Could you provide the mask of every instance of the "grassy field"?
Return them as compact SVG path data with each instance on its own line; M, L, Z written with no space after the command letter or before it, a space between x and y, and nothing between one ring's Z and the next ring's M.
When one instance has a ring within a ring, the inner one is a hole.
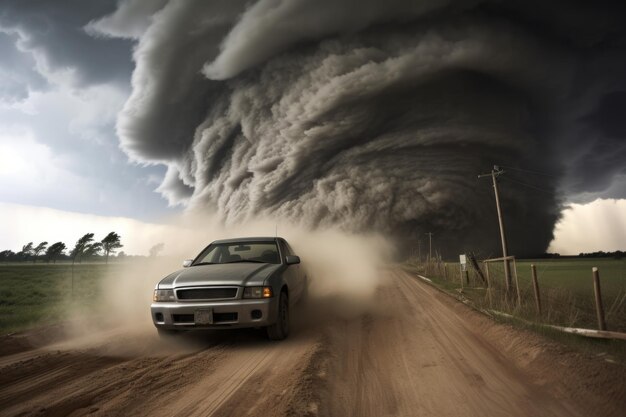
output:
M487 291L486 286L474 271L469 272L469 284L464 280L463 293L481 308L491 308L511 313L523 318L556 325L589 328L597 328L597 324L592 279L592 267L599 267L602 293L607 325L610 330L626 332L626 260L606 259L551 259L549 260L518 260L516 264L522 302L519 306L516 299L511 300L504 296L504 277L502 262L489 263L489 274L492 285L491 291ZM429 276L445 288L457 290L461 287L459 263L446 263L444 268L431 268ZM531 263L536 265L543 310L540 317L536 311L531 279Z
M67 263L51 264L43 264L21 263L19 264L0 264L0 335L21 330L37 325L57 322L66 319L68 312L77 309L88 312L97 306L100 295L100 282L123 266L119 264L76 264L74 268L74 286L72 295L72 265Z
M602 291L608 296L626 292L626 259L619 260L613 259L565 259L563 260L523 260L517 261L517 271L521 286L530 288L531 276L531 264L535 264L540 285L552 288L565 288L582 297L588 297L593 292L592 273L592 267L599 267Z

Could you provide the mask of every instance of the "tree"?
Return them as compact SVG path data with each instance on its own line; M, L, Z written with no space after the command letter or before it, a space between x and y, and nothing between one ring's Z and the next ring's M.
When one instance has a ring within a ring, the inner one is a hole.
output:
M59 256L61 256L63 252L66 248L65 244L61 242L57 242L48 247L48 248L46 252L46 258L49 263L51 259L55 263Z
M100 242L96 242L86 245L83 255L87 258L99 255L102 250L102 243Z
M120 243L120 236L114 232L110 232L101 242L103 251L104 249L106 259L106 263L108 263L109 254L114 254L117 249L124 246Z
M8 262L16 259L16 255L13 251L9 250L5 250L0 252L0 262Z
M87 233L78 240L75 246L72 250L70 254L72 258L72 264L81 259L88 245L90 245L93 241L94 233Z
M32 249L33 259L33 263L35 263L37 258L46 248L49 242L45 241L43 242L42 242L38 245Z
M156 257L164 248L164 243L161 242L151 247L149 251L149 256L152 257Z
M33 250L33 242L29 242L29 243L23 246L21 251L17 254L21 257L19 258L26 259L26 261L31 254L32 254Z

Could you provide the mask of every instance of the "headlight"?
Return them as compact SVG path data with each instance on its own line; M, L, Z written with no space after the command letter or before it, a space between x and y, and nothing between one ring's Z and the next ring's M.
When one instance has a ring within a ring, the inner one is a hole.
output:
M244 287L243 298L269 298L273 295L271 287Z
M174 291L170 289L165 290L161 290L155 289L154 291L153 298L153 302L175 301Z

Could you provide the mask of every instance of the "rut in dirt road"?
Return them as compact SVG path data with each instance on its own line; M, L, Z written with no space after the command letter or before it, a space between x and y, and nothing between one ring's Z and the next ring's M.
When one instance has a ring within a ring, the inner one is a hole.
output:
M141 336L120 334L105 346L78 349L65 347L61 344L0 357L0 415L158 415L171 416L248 415L257 416L286 414L292 402L293 393L309 358L316 348L316 337L301 333L282 343L271 343L252 331L213 335L219 342L204 341L200 335L189 341L181 341L161 349L153 348L161 343L152 332ZM131 339L136 343L138 336L148 348L144 354L123 357L104 353L119 348Z

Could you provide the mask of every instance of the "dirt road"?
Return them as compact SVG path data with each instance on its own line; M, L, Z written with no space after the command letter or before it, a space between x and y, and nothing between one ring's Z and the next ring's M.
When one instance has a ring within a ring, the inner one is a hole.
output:
M623 366L598 360L591 373L579 367L576 354L556 350L543 340L493 322L415 278L397 270L391 270L385 285L378 289L377 302L362 314L347 319L337 308L342 299L313 301L297 322L289 340L281 343L266 342L259 332L238 331L193 335L178 342L161 343L151 331L133 332L118 330L32 349L11 347L18 339L8 337L2 340L4 355L0 357L0 415L86 415L272 416L293 415L349 416L569 416L620 415L626 404Z

